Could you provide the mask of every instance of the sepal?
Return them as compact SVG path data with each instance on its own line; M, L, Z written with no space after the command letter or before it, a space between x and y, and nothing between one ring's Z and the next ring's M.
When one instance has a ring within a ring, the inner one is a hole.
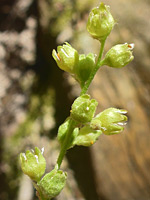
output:
M93 145L97 140L98 138L102 133L102 131L100 130L94 130L89 126L84 126L84 127L80 129L79 133L75 139L73 143L74 145L89 146Z
M59 127L58 131L58 135L57 136L58 140L60 143L62 145L65 139L65 137L69 129L70 125L70 118L68 117L63 124ZM67 146L67 150L68 149L74 146L73 144L74 138L78 135L79 129L80 128L75 128L73 131L72 135L69 137L71 137L70 141Z

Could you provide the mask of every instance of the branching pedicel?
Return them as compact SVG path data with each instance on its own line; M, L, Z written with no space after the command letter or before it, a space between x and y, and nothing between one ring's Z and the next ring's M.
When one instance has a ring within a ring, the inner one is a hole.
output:
M71 45L66 42L63 46L57 46L57 52L53 49L52 55L56 62L59 68L71 74L79 83L81 88L81 95L76 99L72 105L70 116L65 121L59 128L57 137L61 145L60 151L55 168L50 172L46 174L42 177L45 172L46 162L42 152L35 146L35 151L27 151L26 154L22 153L20 155L21 165L23 172L29 176L32 180L33 184L37 191L37 195L40 200L48 200L58 195L64 187L66 182L67 176L66 172L61 171L60 167L67 150L76 145L89 146L94 144L101 134L111 135L120 133L124 129L122 125L126 125L127 117L124 115L128 112L125 110L113 108L108 108L94 117L98 103L95 99L91 99L89 95L86 94L90 84L99 68L104 65L107 65L114 68L121 68L123 67L133 60L132 51L135 45L131 44L119 44L111 48L106 54L103 60L102 59L105 41L113 28L115 24L115 22L109 10L109 6L100 3L99 7L92 9L89 16L87 24L87 29L91 36L99 41L101 45L97 62L94 53L89 53L87 56L83 54L79 55L77 51Z

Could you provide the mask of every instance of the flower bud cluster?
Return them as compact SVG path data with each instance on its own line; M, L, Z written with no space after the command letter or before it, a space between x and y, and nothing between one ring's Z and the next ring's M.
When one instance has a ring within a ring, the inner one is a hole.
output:
M72 106L71 115L60 127L58 133L58 139L60 142L62 144L68 131L70 123L70 119L72 118L74 120L78 122L79 126L75 128L71 136L70 142L68 145L68 149L74 146L75 145L90 146L95 143L101 134L103 133L106 135L110 135L117 134L123 131L124 129L123 125L126 125L127 120L127 116L124 115L128 112L125 110L113 108L109 108L100 113L94 117L97 105L97 104L96 100L92 99L91 100L89 95L82 95L75 100Z
M32 151L27 150L26 153L21 153L20 155L21 167L23 172L27 175L34 181L34 185L37 190L38 195L40 199L46 199L44 200L50 199L58 195L64 187L66 182L67 176L68 175L64 172L56 168L50 172L46 174L44 175L45 171L46 167L46 162L44 157L43 156L44 149L43 147L41 151L39 148L35 147L35 150L30 150ZM44 176L43 178L42 179L43 174Z
M70 73L80 84L81 88L83 88L87 80L89 79L92 72L96 67L97 63L95 61L95 57L96 57L93 53L89 53L86 57L84 54L79 55L77 51L70 44L66 42L64 45L60 46L57 47L57 52L53 49L52 55L56 62L59 68L65 71ZM112 30L115 24L115 21L113 17L110 12L109 6L105 5L103 4L105 3L100 3L99 7L93 8L89 15L88 21L87 24L87 29L91 36L96 39L100 41L101 43L104 42ZM124 43L126 44L119 44L113 47L109 50L100 64L103 65L107 65L114 68L121 68L125 66L134 59L134 56L132 55L132 51L134 47L134 44L130 44Z
M111 108L107 109L97 115L96 116L96 117L92 119L90 123L85 125L85 126L80 129L77 135L74 139L72 147L74 145L90 146L95 143L101 134L103 133L106 135L110 135L117 134L123 131L124 129L124 127L122 126L126 125L127 120L127 116L123 115L127 113L127 111L125 110L118 109L114 108Z
M52 55L56 62L59 68L65 71L70 73L80 84L82 86L88 79L91 72L94 68L95 64L95 55L91 53L90 53L86 56L83 54L79 55L77 51L68 43L67 42L62 46L58 46L57 49L57 53L56 50L53 50Z
M119 44L112 47L106 54L103 60L101 60L103 53L105 40L111 32L115 24L115 21L109 10L109 6L100 3L99 7L95 8L90 12L87 24L87 30L93 38L99 40L101 44L101 48L99 56L96 62L96 55L90 53L87 55L81 54L68 43L67 42L61 46L57 46L57 51L53 49L52 55L59 68L71 74L79 83L82 89L81 95L72 104L70 117L68 117L64 123L59 127L57 138L61 145L61 151L59 155L55 169L48 173L43 177L46 167L46 162L43 156L44 149L40 150L36 146L34 150L28 151L20 154L21 167L24 173L30 177L34 182L36 188L40 199L48 200L58 195L65 185L67 177L67 174L59 169L63 158L67 150L75 145L90 146L95 143L101 134L110 135L117 134L123 131L127 120L126 110L111 108L106 109L95 116L95 114L98 103L95 99L91 99L89 95L85 94L90 83L100 66L107 65L114 68L122 68L132 61L134 57L132 53L135 44Z

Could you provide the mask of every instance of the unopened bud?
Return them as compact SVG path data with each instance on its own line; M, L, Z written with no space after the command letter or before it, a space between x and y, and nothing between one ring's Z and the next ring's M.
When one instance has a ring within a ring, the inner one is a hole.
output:
M86 57L85 54L83 54L79 55L79 62L75 69L75 71L76 75L75 75L77 79L80 83L82 85L87 81L89 77L91 72L93 69L95 65L95 55L93 53L89 53Z
M39 181L45 172L46 164L45 158L43 156L43 147L42 149L42 150L41 150L36 147L34 148L36 149L31 151L27 150L26 153L21 153L20 155L21 167L24 173L24 174L28 175L31 179L35 181Z
M127 113L127 111L125 110L113 108L109 108L100 113L94 118L92 120L90 124L90 127L96 130L102 130L103 133L107 135L110 135L119 133L123 131L124 129L124 127L122 126L126 125L127 120L127 116L123 115Z
M74 67L78 64L79 58L78 52L68 43L67 42L62 46L58 46L57 49L57 53L56 50L54 50L52 51L52 55L56 62L59 68L65 71L70 73L74 73Z
M87 24L87 29L90 34L92 37L101 41L105 40L108 35L109 35L115 24L115 22L110 12L109 6L105 5L103 4L105 3L100 3L100 6L96 8L92 9L92 11L90 12Z
M97 140L98 138L102 133L102 131L100 130L94 130L91 128L89 127L91 126L84 126L84 127L80 129L78 136L76 137L74 141L74 145L90 146L94 144Z
M64 187L66 183L67 175L68 174L60 170L55 169L53 170L49 173L46 174L41 180L42 181L39 181L37 185L38 185L42 194L45 198L46 199L50 199L56 197L61 191Z
M80 123L86 123L91 121L95 113L97 105L98 105L98 103L95 99L91 99L90 101L90 96L86 94L84 95L83 95L77 98L72 105L72 109L71 116L74 120Z
M119 44L113 47L109 50L105 56L104 60L102 62L103 65L107 65L114 68L121 68L125 66L129 63L134 59L134 57L132 53L133 47L134 49L134 44L130 44L124 43L126 44Z

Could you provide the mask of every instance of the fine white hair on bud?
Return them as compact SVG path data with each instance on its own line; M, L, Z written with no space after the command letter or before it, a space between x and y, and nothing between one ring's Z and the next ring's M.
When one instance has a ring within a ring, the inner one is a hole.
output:
M53 51L54 55L58 61L62 61L61 60L56 51L55 50Z
M119 122L115 125L125 126L127 123L128 122Z
M26 161L27 159L25 153L22 153L23 156Z
M86 109L88 112L89 108L89 107L87 107Z
M105 127L101 127L102 130L105 131L108 129Z
M33 149L31 149L32 153L35 153Z
M126 114L128 112L126 110L122 110L118 109L115 111L114 112L122 114Z
M67 56L65 57L70 57L68 55L63 48L60 50Z
M42 147L41 152L43 156L44 151L44 147Z
M35 156L37 163L39 163L38 156L36 154Z

